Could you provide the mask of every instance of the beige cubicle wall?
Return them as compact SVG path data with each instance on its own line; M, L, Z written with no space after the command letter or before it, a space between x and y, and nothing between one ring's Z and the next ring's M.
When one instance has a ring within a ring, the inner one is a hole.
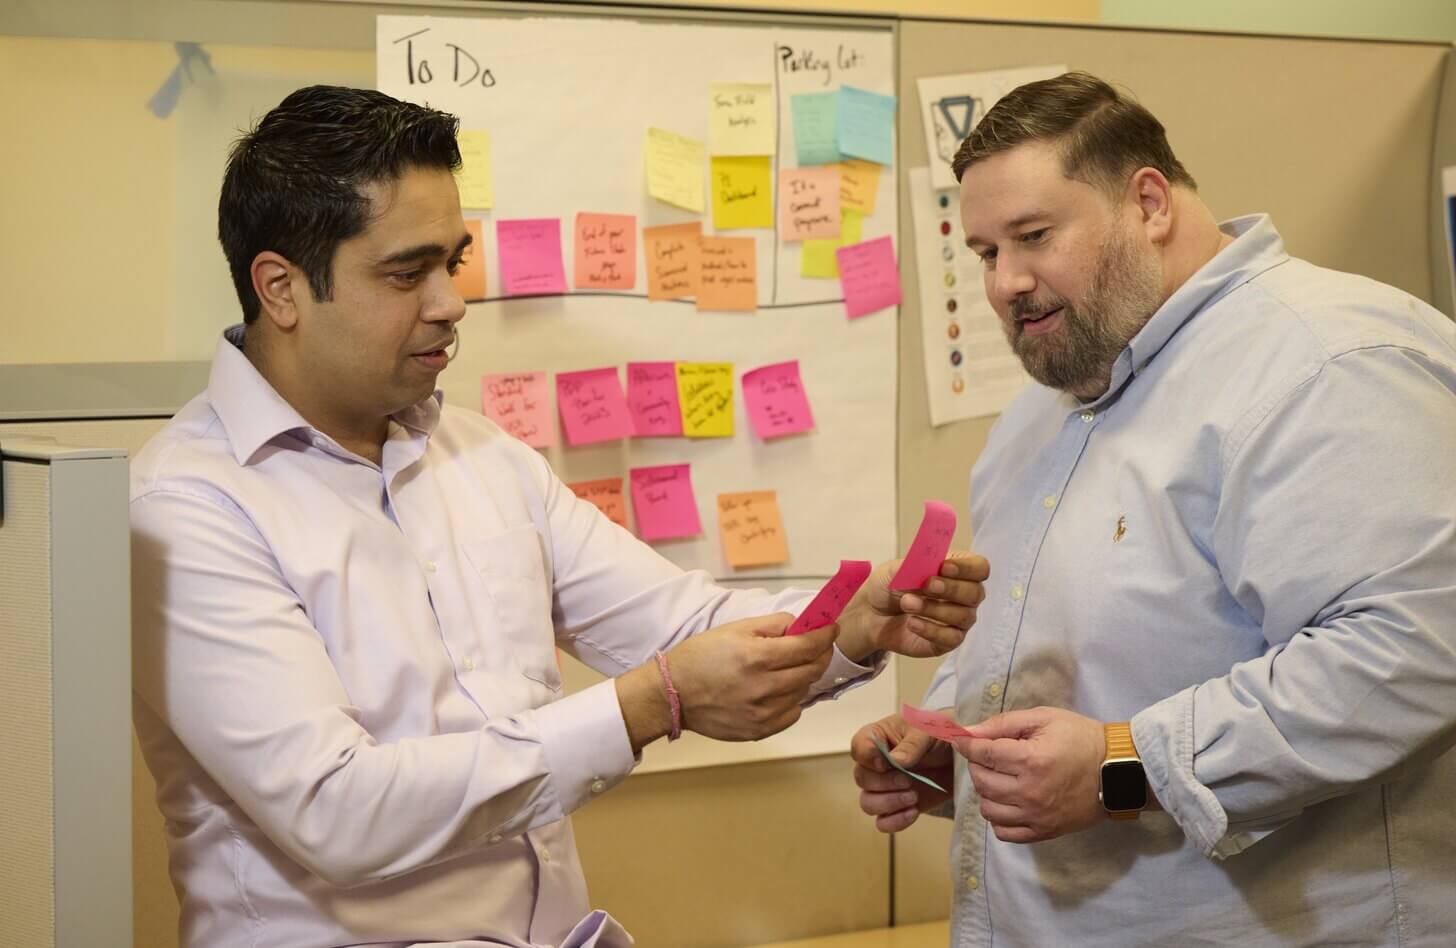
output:
M905 294L899 338L898 503L900 536L911 535L924 499L940 498L966 510L967 474L990 430L990 418L930 427L922 361L913 233L903 173L925 161L916 77L1063 61L1125 84L1166 122L1173 143L1216 211L1225 217L1262 209L1273 214L1293 252L1329 266L1361 272L1432 299L1429 179L1439 91L1448 49L1444 46L905 19L897 22L900 94L901 268ZM14 93L4 117L57 137L65 148L0 146L0 176L22 213L0 239L0 263L8 286L19 273L41 274L52 288L6 310L0 364L62 362L97 333L123 361L173 358L192 345L174 324L192 300L177 300L178 231L196 210L176 207L176 179L219 172L217 167L178 169L177 160L217 162L212 150L190 151L142 107L175 60L171 40L206 40L225 60L248 66L261 102L282 81L366 81L372 66L372 16L385 8L366 5L150 0L131 5L147 17L98 12L79 40L40 27L0 38L5 53L26 48L28 70L3 73ZM946 876L949 823L926 820L891 843L858 814L847 754L641 775L576 814L577 833L594 899L624 921L645 948L744 945L945 917L954 881ZM174 946L176 917L150 778L135 759L135 944L155 948ZM129 420L0 426L135 450L160 420ZM58 261L54 241L21 239L18 232L59 233L82 222L105 285L91 284ZM935 665L906 662L898 671L901 695L916 700ZM89 60L108 69L106 84L64 80L62 65ZM55 313L48 331L12 331L41 313ZM16 32L14 19L0 13L0 34ZM458 16L486 6L469 4L444 11ZM148 321L148 306L168 315Z

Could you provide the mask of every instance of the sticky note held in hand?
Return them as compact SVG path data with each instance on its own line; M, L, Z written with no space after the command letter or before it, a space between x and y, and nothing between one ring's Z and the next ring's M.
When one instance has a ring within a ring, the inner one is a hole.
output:
M784 635L799 635L832 624L838 619L845 607L870 575L873 566L867 561L856 561L846 560L841 562L839 569L786 631Z
M957 520L954 509L941 501L925 501L922 520L915 537L899 569L889 582L889 589L896 591L920 590L930 578L936 576L950 548L955 532Z

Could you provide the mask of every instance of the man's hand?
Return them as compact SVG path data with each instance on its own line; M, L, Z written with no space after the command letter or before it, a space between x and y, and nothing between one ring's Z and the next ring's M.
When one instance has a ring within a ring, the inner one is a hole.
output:
M976 608L986 595L982 583L990 576L987 559L971 553L952 553L942 564L938 576L931 578L920 591L890 591L889 582L902 561L893 559L878 566L843 611L839 621L843 631L839 644L842 652L855 662L876 651L886 650L921 659L945 654L958 646L976 619Z
M1018 843L1037 842L1084 830L1107 818L1098 796L1100 767L1106 753L1102 723L1063 709L1041 707L999 714L971 727L977 736L953 740L956 750L969 761L968 772L979 794L981 815L991 824L998 839Z
M898 832L910 826L921 813L933 809L949 799L949 793L940 793L894 769L884 760L874 743L876 737L889 747L897 762L949 789L952 783L953 756L950 745L907 726L898 713L861 728L851 740L851 754L855 763L854 780L861 789L860 806L864 812L875 817L876 829L886 833Z

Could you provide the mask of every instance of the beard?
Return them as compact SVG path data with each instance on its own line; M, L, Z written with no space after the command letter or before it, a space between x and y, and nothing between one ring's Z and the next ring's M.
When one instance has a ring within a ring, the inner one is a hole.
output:
M1011 323L1002 322L1007 338L1029 375L1041 384L1085 398L1096 398L1107 390L1116 358L1163 303L1161 266L1155 256L1140 253L1132 235L1127 230L1114 226L1099 257L1090 286L1078 305L1060 297L1015 299L1010 309ZM1023 315L1048 312L1062 308L1061 325L1046 335L1028 337L1020 320Z

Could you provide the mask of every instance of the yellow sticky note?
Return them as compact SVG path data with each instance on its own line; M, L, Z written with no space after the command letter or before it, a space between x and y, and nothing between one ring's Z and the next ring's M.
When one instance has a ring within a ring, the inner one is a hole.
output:
M807 239L802 242L801 276L813 278L835 278L839 276L836 253L839 247L861 242L863 214L854 210L844 209L841 216L841 233L838 239Z
M874 212L882 165L871 161L851 158L837 163L840 170L840 198L841 208L847 210L851 209L868 216Z
M771 160L769 156L715 157L711 159L710 179L713 203L713 223L715 230L774 227Z
M703 177L705 152L703 142L657 128L649 128L646 135L645 157L648 190L651 197L680 208L698 213L704 211L704 188Z
M733 437L734 431L734 392L732 363L680 363L676 365L680 409L682 414L684 435L691 438Z
M786 563L789 557L786 539L775 491L755 491L738 493L720 494L718 498L719 525L725 557L733 568L748 568Z
M775 152L776 136L775 123L776 103L772 84L709 83L709 149L713 156L728 156L771 155Z
M457 142L462 157L462 166L456 176L462 208L488 209L493 207L493 181L489 132L482 130L463 130L458 133Z

